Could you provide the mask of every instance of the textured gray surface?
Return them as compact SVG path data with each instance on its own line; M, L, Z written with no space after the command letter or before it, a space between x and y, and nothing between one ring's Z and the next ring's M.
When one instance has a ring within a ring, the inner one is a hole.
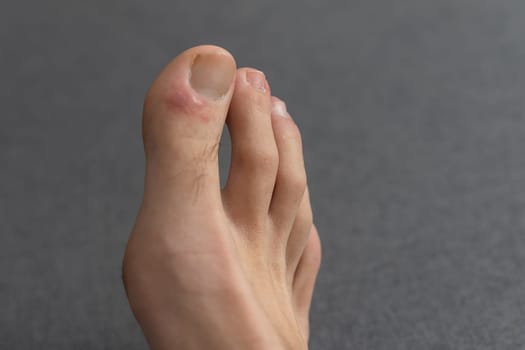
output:
M285 99L303 132L313 203L324 246L324 262L313 307L311 349L363 349L368 350L525 349L525 160L521 154L525 146L525 3L521 0L452 0L259 2L243 1L65 1L4 1L0 7L0 185L0 349L145 349L145 343L129 311L120 280L120 263L125 242L141 196L143 165L140 137L140 109L146 86L166 62L179 51L199 43L213 43L225 46L236 56L240 65L251 65L266 71L275 93Z

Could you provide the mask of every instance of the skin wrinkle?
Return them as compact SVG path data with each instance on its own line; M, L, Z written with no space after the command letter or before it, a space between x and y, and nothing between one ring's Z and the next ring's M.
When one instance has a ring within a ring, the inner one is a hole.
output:
M203 186L203 182L206 176L205 174L200 174L198 175L197 175L194 181L192 188L193 188L192 193L193 191L192 201L192 205L195 206L198 202L199 197L201 190Z

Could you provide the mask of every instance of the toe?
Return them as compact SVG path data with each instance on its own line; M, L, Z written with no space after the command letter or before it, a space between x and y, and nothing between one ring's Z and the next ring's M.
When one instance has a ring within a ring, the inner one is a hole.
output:
M226 206L231 215L237 220L243 220L252 225L262 218L266 219L274 185L278 166L278 153L273 133L271 119L271 98L268 84L262 72L248 68L238 69L234 93L227 120L232 142L232 153L230 171L223 193Z
M287 240L286 253L289 279L293 279L293 274L306 244L312 225L312 212L307 191L306 178L300 133L298 128L288 113L284 102L274 97L272 97L272 121L274 133L279 155L279 165L269 214L275 228Z
M304 194L294 220L293 225L289 233L286 249L286 261L288 273L288 280L293 280L294 274L305 249L308 243L309 238L313 225L313 216L308 189L307 189Z
M308 339L309 321L309 312L315 285L315 283L321 262L321 245L318 233L314 225L311 231L305 248L296 271L293 283L293 294L296 308L299 319L303 325L306 337Z
M279 165L270 208L270 214L276 226L283 232L289 232L295 220L296 214L304 194L306 187L306 175L303 157L301 138L299 130L287 111L285 103L277 98L272 97L272 123L276 145L277 145L279 157Z
M164 198L172 204L192 202L215 195L220 200L220 192L217 151L225 119L233 90L236 69L233 57L224 49L214 46L198 46L184 52L177 57L162 71L149 90L144 103L143 126L143 135L146 157L146 181L145 202L150 197L157 203Z

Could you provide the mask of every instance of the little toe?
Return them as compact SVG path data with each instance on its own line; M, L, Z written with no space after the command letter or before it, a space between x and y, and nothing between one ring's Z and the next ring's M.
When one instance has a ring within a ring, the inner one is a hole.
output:
M266 219L274 185L278 166L278 153L272 129L271 116L271 98L268 84L262 72L249 68L238 69L235 88L227 120L232 142L232 153L230 170L223 194L224 200L231 215L237 220L257 225L261 218Z
M289 234L286 247L286 261L289 281L293 280L295 272L309 240L313 225L313 216L308 189L306 189L296 214L294 222Z
M218 171L218 147L232 93L236 70L234 58L225 50L215 46L198 46L183 52L167 65L149 89L144 105L143 124L143 135L146 157L146 186L144 202L151 198L153 202L165 204L170 209L179 202L184 206L203 198L220 200L220 185Z
M303 328L306 338L308 338L309 328L309 313L316 280L319 270L321 262L321 244L317 230L314 225L308 237L308 241L303 253L296 271L293 283L293 294L295 302L295 307L303 326Z

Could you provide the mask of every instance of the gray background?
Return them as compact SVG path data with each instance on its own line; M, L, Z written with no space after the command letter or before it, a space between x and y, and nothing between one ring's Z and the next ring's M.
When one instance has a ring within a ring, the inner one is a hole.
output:
M230 49L241 66L253 66L266 71L275 94L286 100L303 133L315 217L324 243L324 261L312 310L311 349L419 350L474 349L525 349L525 215L525 159L521 156L525 145L525 3L521 0L434 0L266 1L107 1L3 1L0 7L0 349L145 349L145 342L129 310L120 280L120 264L126 240L142 193L143 155L140 140L140 113L144 91L162 66L181 50L200 43L214 43Z

